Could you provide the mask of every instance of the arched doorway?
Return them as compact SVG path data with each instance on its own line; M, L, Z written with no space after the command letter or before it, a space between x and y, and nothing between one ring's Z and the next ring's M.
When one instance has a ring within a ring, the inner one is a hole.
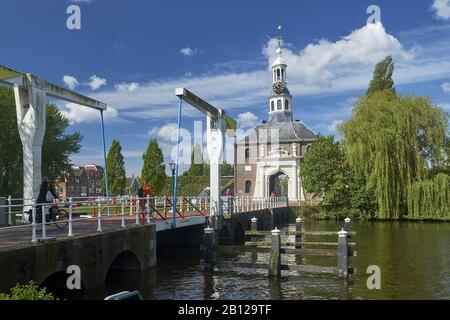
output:
M270 196L275 193L275 196L280 197L288 196L288 185L289 179L288 175L283 172L279 171L269 177L269 196Z

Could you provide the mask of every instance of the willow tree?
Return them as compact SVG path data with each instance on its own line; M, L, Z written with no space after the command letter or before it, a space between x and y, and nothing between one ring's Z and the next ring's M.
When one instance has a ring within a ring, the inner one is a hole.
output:
M360 98L356 103L352 116L340 129L347 143L349 161L354 170L364 177L367 183L367 188L373 188L378 202L377 218L400 218L408 213L408 194L413 188L413 183L426 179L431 167L443 166L448 156L445 151L447 146L448 116L441 108L433 106L427 98L421 97L397 95L391 90L378 90Z

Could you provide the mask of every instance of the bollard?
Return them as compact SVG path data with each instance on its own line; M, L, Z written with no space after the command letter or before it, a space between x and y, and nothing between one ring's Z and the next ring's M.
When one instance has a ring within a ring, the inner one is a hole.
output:
M339 278L348 278L348 237L347 239L348 234L343 228L342 230L338 232L338 253L337 251L338 259L338 274Z
M71 196L69 199L69 210L68 227L68 237L73 237L73 216L72 218L73 210L73 204Z
M34 198L32 200L31 206L32 204L32 238L31 242L34 244L37 243L36 232L36 202Z
M140 205L139 203L140 201L139 196L136 196L136 211L135 216L136 214L136 219L135 223L136 225L140 225L139 216Z
M204 252L204 267L206 271L213 271L214 269L214 237L215 237L214 233L215 233L214 229L208 226L208 227L204 229L204 239L205 243Z
M347 232L350 232L350 225L351 219L347 216L344 220L344 225L343 230Z
M255 217L254 216L251 220L251 231L257 231L257 223L258 219ZM258 238L256 237L251 237L251 241L254 242L258 241Z
M164 195L164 219L167 219L167 197L168 196Z
M124 196L121 196L121 228L126 228L124 216L125 216L125 200Z
M150 211L150 197L148 194L146 197L146 214L145 216L146 218L147 219L143 219L143 225L146 220L148 224L149 223ZM144 218L144 214L143 217Z
M47 238L46 233L46 219L45 204L43 204L41 205L42 217L42 239L45 240Z
M97 232L102 232L102 228L101 213L101 199L99 198L97 199L98 203L97 205L98 209L98 214L97 218L98 222Z
M133 214L133 198L132 196L128 196L128 200L130 208L129 213L130 216L134 215Z
M8 196L8 225L12 225L12 200L11 196Z
M275 229L271 231L272 235L272 242L270 259L269 266L269 276L275 276L277 277L281 275L281 240L280 233L282 232L275 227Z
M301 244L299 244L302 240L302 234L301 236L302 228L302 220L301 218L297 218L295 227L296 225L295 232L296 230L295 237L295 248L297 249L301 249Z

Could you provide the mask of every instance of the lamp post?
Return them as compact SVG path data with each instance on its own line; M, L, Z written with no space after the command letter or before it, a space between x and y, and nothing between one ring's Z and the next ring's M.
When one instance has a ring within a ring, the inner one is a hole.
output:
M172 178L173 202L172 212L173 216L173 220L172 224L174 228L175 225L176 213L176 194L177 192L175 184L176 167L176 163L173 161L172 160L169 164L172 174Z

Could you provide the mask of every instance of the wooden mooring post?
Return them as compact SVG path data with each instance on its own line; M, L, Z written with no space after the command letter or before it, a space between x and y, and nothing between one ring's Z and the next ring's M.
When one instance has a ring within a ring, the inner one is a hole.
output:
M272 276L277 277L281 275L281 238L280 233L281 235L281 230L280 230L275 227L275 229L271 231L272 236L271 251L269 266L269 276Z
M301 218L297 218L296 220L295 229L295 248L297 249L301 249L301 244L300 244L302 240L302 220Z
M255 217L254 216L251 220L251 231L257 231L257 223L258 219ZM251 237L251 241L253 242L254 241L258 241L258 238L256 237Z
M204 240L205 244L204 249L204 267L206 271L213 271L214 269L214 256L215 234L215 230L212 228L208 226L208 227L204 229Z
M349 250L348 243L348 232L343 229L342 230L338 232L338 265L338 274L339 278L348 278L348 254Z
M238 268L261 269L268 270L268 276L273 278L281 276L281 270L296 271L303 273L332 274L344 280L348 279L349 275L354 273L355 269L349 266L349 256L356 257L356 251L351 251L349 247L357 244L349 242L349 235L355 233L342 228L340 232L330 231L312 231L308 232L302 230L302 219L296 219L295 232L287 231L287 235L295 234L295 242L287 242L281 243L281 231L276 227L271 231L257 231L257 220L255 217L251 219L251 230L244 233L252 238L252 242L246 242L244 247L240 246L224 246L216 245L214 236L215 230L209 227L204 230L205 234L204 255L204 268L208 271L213 271L215 266L221 268ZM270 254L269 263L226 261L215 260L215 250L229 250L241 252L250 252L256 255L258 252ZM281 254L292 254L298 256L316 256L337 257L337 265L333 266L328 266L289 264L281 264ZM304 242L302 238L303 234L314 236L338 236L338 242ZM312 249L307 247L311 245L318 246L333 246L338 249ZM257 239L271 235L271 241L262 241ZM350 219L345 219L346 224L345 228L349 228Z

